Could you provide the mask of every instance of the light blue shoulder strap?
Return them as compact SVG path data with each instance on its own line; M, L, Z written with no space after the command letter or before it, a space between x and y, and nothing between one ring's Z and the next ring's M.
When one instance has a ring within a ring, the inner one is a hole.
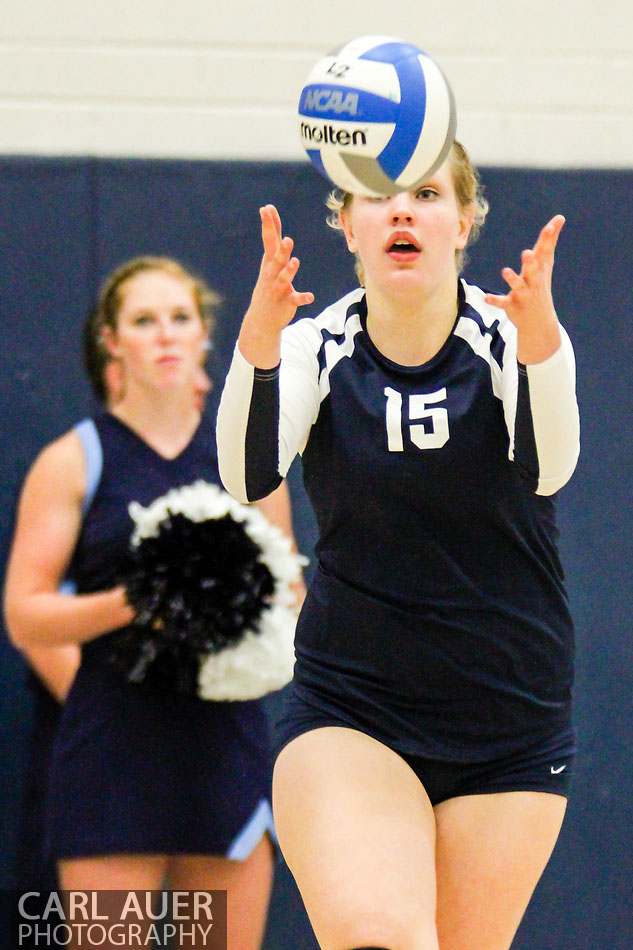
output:
M101 477L103 465L103 454L100 439L94 421L90 418L86 418L73 427L80 440L84 451L86 464L86 490L82 505L82 517L86 514L93 500ZM61 583L58 589L60 593L71 596L76 592L76 585L73 580L66 578Z
M61 583L58 589L58 593L70 596L76 592L76 586L75 582L69 579L64 579Z
M85 418L75 426L74 430L79 437L84 451L86 463L86 489L82 507L82 514L85 515L92 503L101 477L103 466L103 454L101 442L93 419Z

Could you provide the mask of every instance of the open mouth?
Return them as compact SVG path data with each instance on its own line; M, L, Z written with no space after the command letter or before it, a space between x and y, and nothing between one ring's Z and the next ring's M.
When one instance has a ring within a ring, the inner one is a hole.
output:
M401 237L397 237L388 245L387 250L388 255L394 260L404 261L412 259L420 254L420 247L410 239L411 235L405 235Z
M391 253L395 252L398 253L419 253L419 248L410 242L402 240L397 240L387 249Z

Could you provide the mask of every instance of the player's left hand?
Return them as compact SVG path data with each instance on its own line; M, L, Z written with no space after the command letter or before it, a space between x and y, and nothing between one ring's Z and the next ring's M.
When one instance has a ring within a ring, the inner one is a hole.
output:
M521 363L537 363L549 358L560 346L560 332L551 289L555 250L565 219L562 215L555 215L541 231L533 248L524 250L521 256L521 271L518 275L511 267L505 267L501 274L511 289L506 295L486 294L486 302L503 309L517 328L518 334L518 346L517 357Z

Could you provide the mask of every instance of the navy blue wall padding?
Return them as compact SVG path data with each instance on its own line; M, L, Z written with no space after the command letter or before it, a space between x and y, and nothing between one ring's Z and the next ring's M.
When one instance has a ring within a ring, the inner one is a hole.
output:
M577 356L582 427L582 453L577 473L560 495L561 543L578 634L577 719L581 739L573 793L561 838L515 941L514 950L629 949L633 944L631 901L633 830L633 547L631 486L633 399L631 381L632 332L631 306L633 171L556 171L489 168L482 173L492 210L481 239L472 249L466 275L492 290L504 288L498 272L505 263L517 267L521 248L532 245L542 224L559 211L567 216L557 255L554 286L559 313L573 340ZM39 448L78 421L92 405L81 371L79 329L101 280L118 262L142 253L173 255L201 273L224 297L212 362L219 382L225 373L241 316L248 302L260 261L259 205L276 202L302 262L296 286L316 292L313 314L354 285L353 267L342 238L324 226L327 183L307 164L24 158L0 157L0 437L2 441L0 493L0 549L5 560L18 491L28 466ZM17 816L28 747L30 708L21 659L4 639L0 644L2 687L0 694L0 887L12 887ZM267 950L312 950L316 945L288 871L279 869L266 942ZM315 535L296 464L290 477L300 544L308 551ZM272 697L268 705L273 716L279 699Z

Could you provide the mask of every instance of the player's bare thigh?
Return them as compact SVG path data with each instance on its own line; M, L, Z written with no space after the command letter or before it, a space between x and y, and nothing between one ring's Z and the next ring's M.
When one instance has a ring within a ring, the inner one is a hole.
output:
M435 919L435 826L433 810L421 783L402 758L379 742L356 730L339 727L321 727L297 737L283 749L274 768L273 799L276 828L283 854L296 879L321 947L328 950L371 945L410 950L437 950Z
M508 950L534 890L554 848L565 813L566 799L561 795L542 792L513 791L500 793L452 798L436 806L437 851L438 929L441 950Z

